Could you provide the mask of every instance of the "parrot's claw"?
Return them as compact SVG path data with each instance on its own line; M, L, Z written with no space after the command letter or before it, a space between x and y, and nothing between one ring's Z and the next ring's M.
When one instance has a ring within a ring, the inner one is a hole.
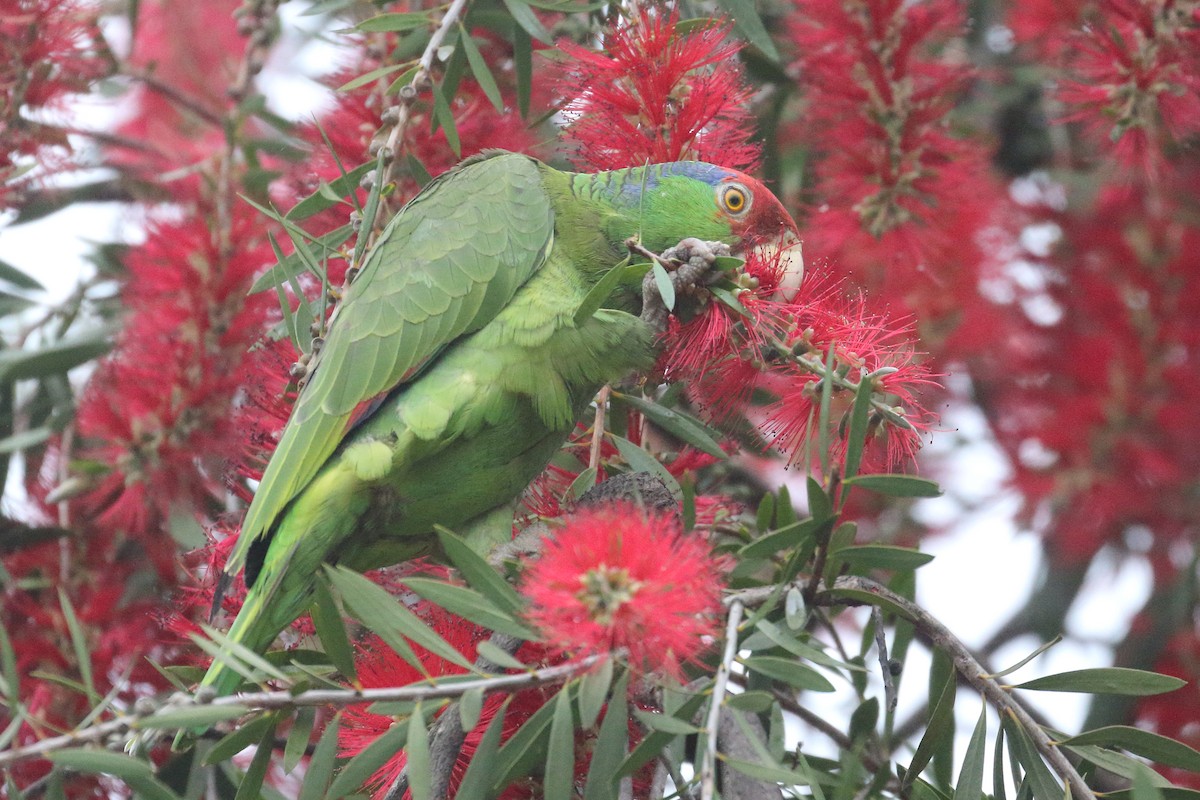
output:
M675 266L668 273L677 297L695 294L705 286L713 274L711 269L717 258L730 255L730 247L722 242L707 242L689 237L663 252L658 258L663 262ZM643 307L641 317L656 333L665 332L670 311L664 303L653 271L647 273L643 281Z

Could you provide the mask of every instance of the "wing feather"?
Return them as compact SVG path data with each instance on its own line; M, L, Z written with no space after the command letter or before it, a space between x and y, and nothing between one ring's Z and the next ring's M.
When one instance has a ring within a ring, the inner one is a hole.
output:
M239 542L227 562L226 573L234 573L243 566L252 541L269 534L275 520L331 456L345 434L356 408L408 379L450 342L487 324L544 262L553 239L554 216L551 201L542 184L539 165L527 157L509 154L484 160L441 176L401 210L384 231L338 311L309 382L301 394L245 518Z

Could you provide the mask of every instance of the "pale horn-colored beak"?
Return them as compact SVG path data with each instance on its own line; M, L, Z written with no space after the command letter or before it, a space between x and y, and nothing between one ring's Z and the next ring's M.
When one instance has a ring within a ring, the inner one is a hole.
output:
M772 299L789 302L794 298L801 284L804 274L804 264L802 250L802 243L795 233L789 230L784 232L778 241L758 244L754 248L754 254L768 264L778 264L780 272L780 281Z

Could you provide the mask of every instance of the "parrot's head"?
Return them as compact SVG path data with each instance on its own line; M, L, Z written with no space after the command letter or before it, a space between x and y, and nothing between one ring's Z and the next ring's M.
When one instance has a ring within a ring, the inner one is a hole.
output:
M736 256L747 258L752 254L778 265L781 275L778 292L789 297L799 287L804 271L800 240L796 224L778 199L758 180L742 172L701 162L677 162L645 167L642 184L629 188L634 182L626 182L627 207L638 204L642 244L654 252L660 252L687 237L726 242Z

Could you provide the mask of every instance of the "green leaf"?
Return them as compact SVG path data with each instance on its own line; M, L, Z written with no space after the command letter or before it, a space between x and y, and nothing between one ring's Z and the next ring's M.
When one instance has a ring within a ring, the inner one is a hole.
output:
M457 130L454 116L442 86L433 83L431 90L434 101L433 117L436 125L442 128L448 145L456 158L461 158L461 144Z
M112 775L122 780L137 793L147 800L178 800L178 795L154 776L152 767L148 762L119 753L89 748L70 748L46 754L49 761L61 767L91 774L102 773Z
M598 469L595 467L588 467L577 475L565 492L565 497L572 501L578 500L581 497L588 491L595 486L598 475Z
M771 62L779 62L779 54L754 6L752 0L718 0L718 4L733 18L735 29L749 42L761 51Z
M738 553L739 560L766 557L782 551L789 551L814 538L818 532L832 524L832 519L827 518L823 520L808 519L795 523L753 540L741 548Z
M517 0L503 0L506 7L516 23L531 37L540 41L545 44L553 44L553 39L550 33L544 26L527 3Z
M483 691L480 687L468 691L460 696L458 706L461 725L464 732L469 732L477 725L482 713L483 699Z
M956 675L953 670L949 670L931 712L926 729L909 764L905 779L906 785L911 785L912 780L918 777L928 764L945 739L954 735L954 704L956 692Z
M403 583L420 596L454 614L488 629L526 640L538 639L535 633L499 609L480 593L471 589L428 578L410 577L404 579Z
M532 41L530 35L518 25L513 25L513 58L517 92L518 108L520 114L523 118L529 116L532 87Z
M409 788L413 800L430 800L432 793L428 729L418 700L415 710L409 719L406 751L407 759L406 769L409 781Z
M700 729L691 722L668 714L644 711L635 707L634 714L647 729L675 735L690 735L698 733Z
M1146 758L1157 763L1200 773L1200 752L1179 741L1148 731L1129 726L1117 725L1104 727L1088 731L1061 741L1061 745L1096 745L1121 748Z
M754 690L728 696L725 701L726 706L733 709L755 713L762 713L770 709L774 704L775 700L773 695L767 692Z
M1037 648L1031 653L1023 658L1015 664L991 675L992 678L1000 678L1018 670L1025 665L1063 640L1061 633Z
M1143 762L1122 752L1089 745L1069 745L1063 744L1061 748L1078 756L1085 761L1100 767L1119 776L1132 780L1137 773ZM1172 786L1171 782L1156 773L1156 784L1161 788L1166 788Z
M643 448L618 435L608 432L607 434L613 441L621 455L633 471L650 473L662 479L675 497L680 497L681 491L678 482L661 463Z
M553 713L553 704L545 703L521 725L521 726L503 745L497 753L495 767L490 773L493 781L493 788L498 790L506 786L516 778L526 774L539 764L544 740L548 733ZM471 797L476 795L465 795Z
M135 727L139 729L179 729L197 727L208 727L216 723L240 717L250 712L250 707L242 705L224 705L218 706L207 705L181 708L168 708L146 717L137 720Z
M904 608L888 598L868 591L841 587L832 587L823 593L831 596L854 601L865 605L876 606L889 613L893 614L902 619L909 620L909 612Z
M381 14L362 21L355 25L354 29L363 32L373 32L380 33L405 31L428 26L431 22L428 12L395 12Z
M413 653L406 639L451 662L470 670L474 667L463 655L394 598L384 589L360 574L344 567L326 565L325 570L342 597L344 605L363 624L381 637L385 643L404 658ZM415 655L410 663L424 674L425 668Z
M54 432L49 426L42 426L13 434L0 440L0 454L6 455L40 445L50 439Z
M273 755L273 747L278 718L278 714L270 714L271 723L263 733L251 762L244 774L236 792L235 800L258 800L262 795L262 786Z
M573 790L575 763L575 742L573 718L568 690L564 688L557 693L554 704L554 712L546 758L544 782L544 796L550 798L556 797L567 798L573 796Z
M595 723L602 709L610 687L614 671L614 662L612 658L606 658L594 668L581 677L579 686L578 703L581 729L590 729Z
M337 87L336 91L341 92L347 92L356 89L402 69L409 68L408 62L403 62L398 64L391 64L372 70L357 77Z
M349 682L354 683L357 679L353 652L341 614L329 589L327 580L322 574L314 585L315 600L310 613L316 634L332 664Z
M987 704L983 705L979 719L969 742L959 773L958 781L954 791L953 800L979 800L983 793L983 777L986 755Z
M584 800L608 800L616 795L614 786L619 767L626 757L628 730L627 693L630 674L626 671L616 683L606 709L593 750L584 793Z
M107 330L98 330L87 336L63 340L36 350L10 349L0 351L0 383L29 379L64 373L75 367L93 360L106 353L111 347Z
M35 291L44 291L45 287L38 281L13 265L3 260L0 260L0 279L8 282L19 288Z
M389 84L384 93L389 95L396 94L403 88L411 84L421 69L420 64L411 67L402 73ZM406 156L410 168L410 172L421 187L428 183L430 179L423 166L418 170L412 170L413 163L421 164L419 160L409 151ZM380 152L386 152L386 148L382 148Z
M315 708L298 708L285 743L283 765L284 773L289 774L293 771L305 755L310 741L315 719Z
M402 723L393 723L389 728L347 762L339 771L326 794L326 800L335 800L355 792L381 767L399 751L404 748L409 736L409 726Z
M843 483L850 486L856 486L885 495L895 497L909 497L928 498L942 496L942 490L936 482L918 477L898 474L873 474L871 475L860 475L847 479Z
M213 765L230 759L261 739L263 732L273 724L272 715L264 714L248 721L220 739L204 755L202 764Z
M476 651L478 656L487 660L499 667L516 670L523 670L529 667L507 652L489 641L480 641L477 646Z
M629 394L613 391L612 396L633 407L661 428L684 442L709 455L723 459L727 457L717 440L719 433L688 414L666 407L652 400Z
M91 656L89 644L65 589L60 586L58 592L60 605L71 639L74 654L79 669L82 682L89 700L89 705L96 706L100 701L100 697L95 687L92 670Z
M783 648L803 659L841 671L854 671L865 672L865 667L849 664L833 658L820 649L797 638L795 634L784 630L777 625L763 618L756 623L756 627L761 634L773 644ZM752 645L752 640L748 637L742 646L749 650L762 649L756 645Z
M1132 696L1149 696L1173 691L1186 685L1186 681L1174 677L1136 669L1114 667L1077 670L1046 676L1019 684L1014 687L1018 689Z
M615 289L619 286L626 267L630 265L631 257L627 257L605 273L600 279L588 292L573 316L573 320L576 327L580 327L596 313L607 301Z
M850 422L846 440L846 447L843 485L848 484L857 474L860 467L868 433L869 412L872 393L872 382L861 377L850 414ZM842 492L843 503L848 490Z
M677 734L656 730L643 737L641 741L624 761L618 771L617 776L621 778L631 776L647 763L656 758L673 740L677 740ZM692 720L707 697L705 693L699 692L690 696L678 707L671 710L671 717L682 720Z
M836 558L857 569L913 570L931 562L934 558L933 554L924 553L914 549L888 545L859 545L843 548L837 552Z
M1036 749L1025 730L1021 725L1009 716L1002 716L1002 723L1007 730L1011 750L1025 771L1026 778L1035 800L1062 800L1065 790L1060 786Z
M332 775L338 750L338 740L341 718L340 712L326 727L308 764L297 800L319 800L324 797Z
M836 689L826 678L815 670L793 660L775 656L752 656L740 660L749 670L786 683L796 688L820 692L832 692Z
M494 78L485 60L469 32L461 22L459 23L460 33L458 40L465 53L472 72L477 82L497 112L504 113L504 105L502 96Z
M675 311L676 300L675 289L670 277L661 263L656 261L652 263L651 268L660 297L666 309L671 312Z
M294 252L280 261L256 280L248 291L248 296L263 291L272 290L306 270L306 263L299 252ZM325 259L336 252L341 245L348 240L353 233L352 227L347 224L311 241L310 247L321 253L321 258Z
M328 183L323 183L319 189L298 202L286 213L285 218L295 221L306 219L339 203L347 196L356 191L365 175L375 167L374 160L360 165L338 178Z
M447 558L459 571L469 585L487 597L503 611L514 617L519 616L524 609L524 601L516 591L490 564L459 537L443 527L435 526L441 547Z
M780 783L790 786L798 786L809 785L810 781L808 777L779 765L770 765L748 761L721 754L718 758L734 770L757 780Z
M496 767L497 754L503 729L505 713L507 709L508 700L506 700L489 724L473 755L457 791L456 797L471 798L490 796L488 793Z

